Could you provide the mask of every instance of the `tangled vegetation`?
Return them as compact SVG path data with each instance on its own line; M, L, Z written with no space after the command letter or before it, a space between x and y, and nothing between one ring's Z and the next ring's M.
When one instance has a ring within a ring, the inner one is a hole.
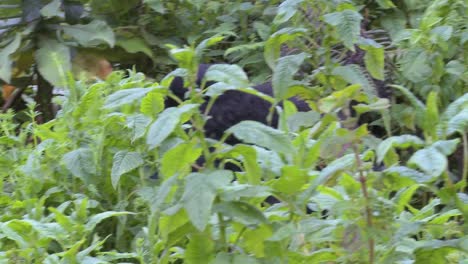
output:
M190 264L259 263L468 263L468 197L467 193L468 169L468 6L465 0L386 0L368 1L288 0L284 1L116 0L105 1L83 0L0 0L0 78L2 82L3 106L0 123L0 263L186 263ZM206 100L213 103L223 92L233 89L255 94L272 103L279 114L278 128L247 120L230 127L220 141L208 138L202 130L208 115L198 107ZM189 91L176 107L165 108L165 100L175 97L169 88L175 76L183 76ZM207 80L216 83L201 90L195 82L199 63L229 62L207 73ZM274 96L263 95L249 87L271 80ZM301 113L287 99L299 95L313 110ZM243 143L231 145L224 141L232 134ZM223 167L232 162L240 169L234 172ZM274 196L276 203L264 201ZM205 164L196 163L202 156Z

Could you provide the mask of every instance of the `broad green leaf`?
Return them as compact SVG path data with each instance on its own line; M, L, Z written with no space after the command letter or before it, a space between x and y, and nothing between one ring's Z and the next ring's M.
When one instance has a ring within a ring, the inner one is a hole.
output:
M148 131L147 136L146 142L150 149L152 149L158 146L173 132L177 125L180 121L182 114L187 113L193 110L199 106L196 104L187 104L177 108L173 107L165 109L158 117L156 121L151 125Z
M381 8L386 9L394 8L396 7L394 3L390 0L376 0L376 1Z
M456 132L463 133L467 133L468 129L468 107L464 109L461 112L454 116L448 121L447 130L447 135L451 135Z
M134 214L130 212L121 212L111 211L107 211L105 212L99 213L91 216L85 225L85 229L88 231L92 231L95 227L98 224L102 221L110 217L121 216L130 214Z
M205 75L205 81L212 81L224 83L234 86L236 88L246 88L250 86L248 78L246 74L242 68L237 65L221 64L217 64L209 67Z
M271 190L269 187L265 186L254 186L247 184L238 184L240 185L229 186L225 186L222 190L221 194L222 200L229 201L234 201L238 200L243 197L266 197L271 194Z
M151 121L151 118L148 117L142 114L136 114L127 117L125 126L126 125L131 131L131 141L133 142L138 139L144 136L145 133L147 128Z
M440 176L446 169L448 164L447 159L444 155L435 149L436 148L429 148L421 149L412 155L408 162L411 165L419 168L428 175L429 175L433 178Z
M433 178L426 174L410 168L403 166L392 166L384 171L385 176L386 175L395 175L402 178L407 178L417 183L426 183L431 181L432 179Z
M217 170L210 173L192 173L186 177L186 183L183 195L182 196L182 202L184 207L187 212L192 223L198 230L203 231L208 223L209 218L211 214L212 205L217 194L217 189L230 183L232 176L232 171Z
M184 263L191 264L205 264L209 263L214 258L215 250L215 242L206 234L200 233L198 234L192 234L189 239L185 253L185 259Z
M112 29L105 21L95 20L87 24L67 25L63 25L62 28L65 34L72 36L81 46L88 47L94 47L104 43L110 45L108 46L113 47L115 43L115 38L114 33Z
M448 41L451 37L453 32L453 27L444 25L445 26L439 26L432 29L430 33L431 35L431 41L436 44L444 41Z
M452 118L452 117L456 115L461 111L467 108L468 108L468 93L465 93L462 97L458 98L450 104L444 112L443 115L443 119L448 120Z
M342 41L347 48L353 51L355 50L354 45L359 39L360 35L361 25L361 21L363 18L357 11L347 9L343 11L339 12L332 13L324 15L324 21L332 26L336 27L339 39Z
M111 179L114 189L117 189L118 184L122 175L135 169L142 165L144 162L140 154L136 152L120 151L115 154L113 158L113 162L111 174Z
M288 195L294 194L298 194L304 190L304 186L308 183L309 179L307 172L294 166L284 166L282 169L282 174L279 179L275 180L272 186L275 190Z
M16 34L15 38L7 45L0 50L0 78L8 84L11 80L12 70L12 66L13 62L10 58L11 55L20 47L21 41L21 36L20 34Z
M351 169L354 165L356 161L355 162L355 158L354 154L348 154L337 159L332 162L320 172L319 177L316 178L311 188L315 189L318 186L323 184L332 177L342 172L343 171Z
M273 23L279 25L288 21L298 12L298 9L299 5L304 1L302 0L286 0L279 5L277 13Z
M120 107L126 104L129 104L144 97L148 93L152 91L151 89L147 88L133 88L129 89L119 90L112 94L108 96L105 102L104 107L106 109L110 109Z
M288 88L294 83L293 78L295 74L299 69L304 60L310 56L305 53L300 53L300 54L285 56L279 59L278 59L277 63L274 68L273 73L272 82L273 92L276 99L281 100L286 99L287 97Z
M441 153L446 156L448 156L454 153L457 148L458 143L459 145L460 139L454 139L452 140L440 140L436 142L433 143L431 147L434 148Z
M285 133L279 130L270 127L258 122L254 121L243 121L226 130L228 133L232 133L239 139L245 142L258 145L277 152L284 153L292 153L294 150L288 137Z
M320 119L320 115L318 112L310 111L308 112L299 112L289 116L287 122L289 130L293 132L297 132L298 131L302 128L311 127L317 123Z
M67 231L61 227L58 223L42 223L31 219L29 220L25 220L25 222L29 223L34 230L38 232L40 236L49 238L60 241L60 240L65 239L66 235L65 235Z
M215 45L220 42L225 38L224 36L216 35L214 36L204 40L199 44L197 46L195 49L195 56L198 58L202 58L203 54L207 48L211 47L211 46Z
M80 178L86 181L90 176L96 173L96 165L94 162L94 155L90 148L80 148L69 152L64 155L62 161L70 172L76 177Z
M399 85L389 85L389 86L398 90L410 101L411 105L417 109L417 111L421 113L421 114L425 111L425 107L424 103L417 98L411 91L404 87ZM468 97L467 95L467 99L468 101Z
M385 76L384 71L385 60L384 52L384 48L382 47L377 48L375 47L370 46L364 48L366 51L364 58L365 65L367 70L371 75L374 78L380 80L384 80Z
M376 151L377 157L377 163L378 163L382 162L386 155L388 151L392 148L406 149L410 147L417 148L424 146L424 141L418 137L413 135L403 135L399 136L396 136L390 137L381 142L378 147Z
M37 50L35 55L38 66L38 69L42 76L50 83L55 86L64 87L67 85L67 75L71 70L70 52L68 47L52 39L41 39L39 43L39 49Z
M195 161L201 156L202 150L195 142L188 142L186 143L182 143L168 150L163 156L161 160L161 166L160 171L163 177L166 179L181 171L188 170Z
M170 48L170 53L173 57L178 63L180 68L187 70L188 70L189 73L195 74L197 70L197 62L195 58L195 51L191 48Z
M463 74L466 70L467 66L459 61L457 60L452 60L446 64L446 69L445 67L446 72L455 76L459 77L463 75Z
M432 73L432 69L429 63L429 55L424 50L414 49L415 50L410 50L403 55L400 61L401 65L401 71L403 75L409 80L416 83L426 80L430 77Z
M158 189L157 194L152 196L152 200L150 204L151 209L151 213L152 212L158 211L162 209L162 205L166 202L166 200L174 186L176 186L178 178L178 175L174 175L174 176L164 181Z
M395 195L395 197L391 200L395 201L396 207L396 213L398 214L402 213L405 209L410 203L415 192L419 189L420 185L416 184L410 186L399 190L398 191Z
M247 145L241 144L237 144L227 153L230 157L237 158L242 157L242 163L246 173L246 178L248 183L255 185L260 184L262 171L257 161L257 154L256 150L252 147Z
M226 217L232 218L247 226L256 225L267 222L266 218L260 210L254 206L248 203L239 201L230 201L228 202L223 202L215 205L213 210L220 213Z
M457 252L456 246L453 240L444 241L440 240L434 240L432 241L423 241L424 246L417 249L414 252L415 259L414 264L433 264L446 263L450 263L448 256L452 253Z
M82 117L87 113L91 113L90 115L101 111L101 108L104 101L103 93L107 86L105 83L97 83L92 85L87 89L85 93L80 99L76 107L73 112L73 116L78 117Z
M367 76L361 68L360 66L353 64L343 66L339 66L333 69L332 74L339 76L349 83L353 85L355 84L359 84L367 96L371 98L377 98L377 90L374 84L370 82Z
M280 30L272 34L265 44L264 53L265 60L268 65L271 69L275 68L276 61L280 58L280 51L282 44L288 41L291 41L304 34L307 30L303 28L291 28L287 27Z
M138 37L133 36L131 37L126 37L118 38L116 42L116 46L122 47L124 50L130 53L136 53L141 52L148 56L148 57L153 59L153 53L151 49L148 45L143 39Z
M390 101L386 98L379 98L374 102L370 104L359 104L352 107L356 110L356 112L360 114L373 111L377 111L384 110L390 108Z
M60 8L62 4L62 1L60 0L52 0L52 1L43 7L41 8L40 12L43 17L50 18L58 16L62 16L64 15Z
M334 92L330 95L326 97L320 99L319 104L319 108L322 112L327 113L329 113L338 108L346 106L347 103L354 98L355 98L359 91L360 91L361 85L357 84L355 84L347 87L341 90Z
M164 14L166 12L166 8L164 6L164 0L145 0L142 2L146 4L150 7L155 11L161 14Z
M150 92L143 98L141 102L140 111L144 114L150 117L156 117L163 109L164 111L164 97L161 93L156 90L154 90Z

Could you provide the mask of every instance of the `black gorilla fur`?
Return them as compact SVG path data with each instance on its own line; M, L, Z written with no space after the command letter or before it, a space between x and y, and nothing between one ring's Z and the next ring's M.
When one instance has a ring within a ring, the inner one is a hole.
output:
M267 121L267 117L271 107L271 103L255 95L236 90L228 90L218 97L212 106L208 114L211 118L207 120L204 129L207 137L219 140L227 129L240 122L246 120L256 121L276 128L278 124L278 114L274 112L270 125ZM180 77L176 77L172 82L169 88L173 94L182 99L187 91L184 87L184 80ZM201 64L198 70L196 84L200 86L208 69L213 64ZM267 95L273 96L272 84L268 82L252 87L255 89ZM299 111L309 111L310 109L307 103L297 97L289 98L296 106ZM170 99L166 103L167 107L178 105L174 100ZM237 140L232 137L227 139L226 143L233 144L237 143ZM206 102L201 106L201 110L204 111L207 103ZM207 86L211 84L207 82Z

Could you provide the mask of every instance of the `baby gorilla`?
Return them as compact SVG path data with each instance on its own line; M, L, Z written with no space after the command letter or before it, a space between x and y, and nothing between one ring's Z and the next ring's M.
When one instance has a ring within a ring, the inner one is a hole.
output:
M255 95L236 90L228 90L217 98L207 114L211 117L206 122L204 128L206 136L213 139L220 140L226 130L242 121L248 120L255 121L274 127L278 126L278 114L274 111L270 124L267 119L272 104L269 102ZM169 88L171 92L182 100L187 90L184 86L184 80L180 77L176 77L172 82ZM273 95L272 83L268 82L252 87L256 90L272 97ZM201 64L198 69L196 85L200 86L207 71L212 64ZM310 109L306 102L296 97L288 99L294 103L299 111L309 111ZM169 98L166 102L166 107L176 106L177 102ZM233 137L229 137L225 142L229 144L237 144L239 141ZM204 111L207 105L207 102L201 105L201 110ZM212 85L212 82L208 82L206 86Z

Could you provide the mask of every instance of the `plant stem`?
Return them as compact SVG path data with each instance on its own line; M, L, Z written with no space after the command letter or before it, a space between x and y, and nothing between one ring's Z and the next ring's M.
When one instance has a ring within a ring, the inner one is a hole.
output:
M367 189L367 180L364 174L363 169L362 162L359 156L357 145L354 143L352 143L352 147L355 157L359 174L359 180L361 184L361 188L365 201L366 220L368 228L368 230L372 230L373 228L372 212L371 212L369 195ZM374 240L371 235L370 236L368 231L368 236L369 258L369 264L374 264L375 253L374 252L375 244Z
M462 194L463 193L465 192L468 179L468 142L467 133L462 133L463 153L463 161L462 178L463 184L461 190Z

